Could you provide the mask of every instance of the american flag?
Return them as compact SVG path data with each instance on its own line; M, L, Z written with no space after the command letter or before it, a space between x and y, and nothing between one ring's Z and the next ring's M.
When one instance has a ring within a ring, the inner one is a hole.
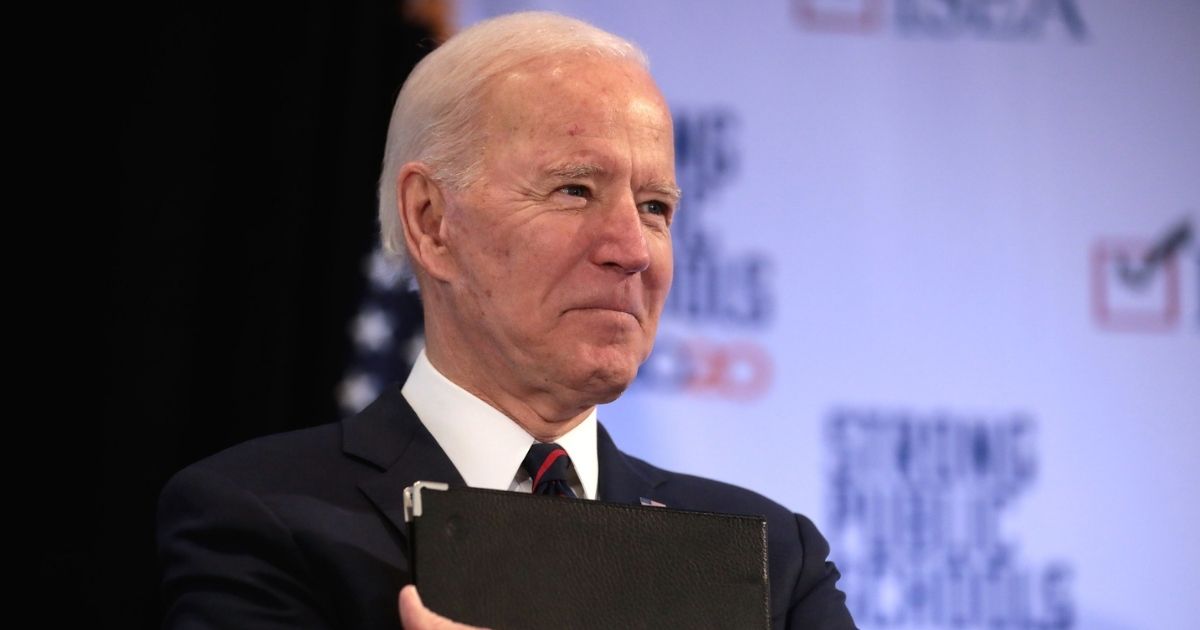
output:
M423 344L423 315L414 282L399 262L390 259L378 246L365 260L364 267L367 283L357 315L350 323L349 330L352 340L352 353L337 393L340 411L344 417L353 415L370 403L390 384L403 382Z

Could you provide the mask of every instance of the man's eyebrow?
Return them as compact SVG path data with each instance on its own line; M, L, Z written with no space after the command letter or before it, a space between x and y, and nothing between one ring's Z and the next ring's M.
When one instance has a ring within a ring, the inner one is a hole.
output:
M546 169L546 174L557 179L562 179L566 180L575 179L580 179L592 177L606 173L605 169L597 164L589 163L569 163L552 166Z
M650 191L655 192L668 197L673 201L677 203L682 197L682 190L677 186L667 181L654 181L647 184L644 188Z

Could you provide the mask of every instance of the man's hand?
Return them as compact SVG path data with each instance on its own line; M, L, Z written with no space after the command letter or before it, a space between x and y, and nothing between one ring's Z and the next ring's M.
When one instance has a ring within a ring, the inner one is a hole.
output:
M399 594L399 612L404 630L487 630L458 623L441 616L431 611L424 606L418 594L415 586L410 584L402 588Z

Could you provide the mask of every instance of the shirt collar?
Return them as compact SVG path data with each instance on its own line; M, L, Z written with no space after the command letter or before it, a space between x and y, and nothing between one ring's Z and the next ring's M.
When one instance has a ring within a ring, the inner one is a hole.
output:
M501 412L448 379L431 364L422 349L401 392L429 431L470 487L506 490L510 488L530 447L536 441L522 427ZM586 497L593 500L596 496L598 477L597 434L597 413L594 407L585 420L556 441L569 455Z

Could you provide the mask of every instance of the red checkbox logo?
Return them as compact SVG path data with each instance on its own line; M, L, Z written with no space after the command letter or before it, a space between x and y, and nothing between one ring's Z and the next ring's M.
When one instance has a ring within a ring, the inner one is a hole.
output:
M1129 239L1103 239L1093 245L1091 260L1092 311L1095 324L1104 329L1127 332L1164 332L1176 328L1180 318L1180 277L1178 256L1172 255L1156 259L1152 254L1156 244L1145 240Z

